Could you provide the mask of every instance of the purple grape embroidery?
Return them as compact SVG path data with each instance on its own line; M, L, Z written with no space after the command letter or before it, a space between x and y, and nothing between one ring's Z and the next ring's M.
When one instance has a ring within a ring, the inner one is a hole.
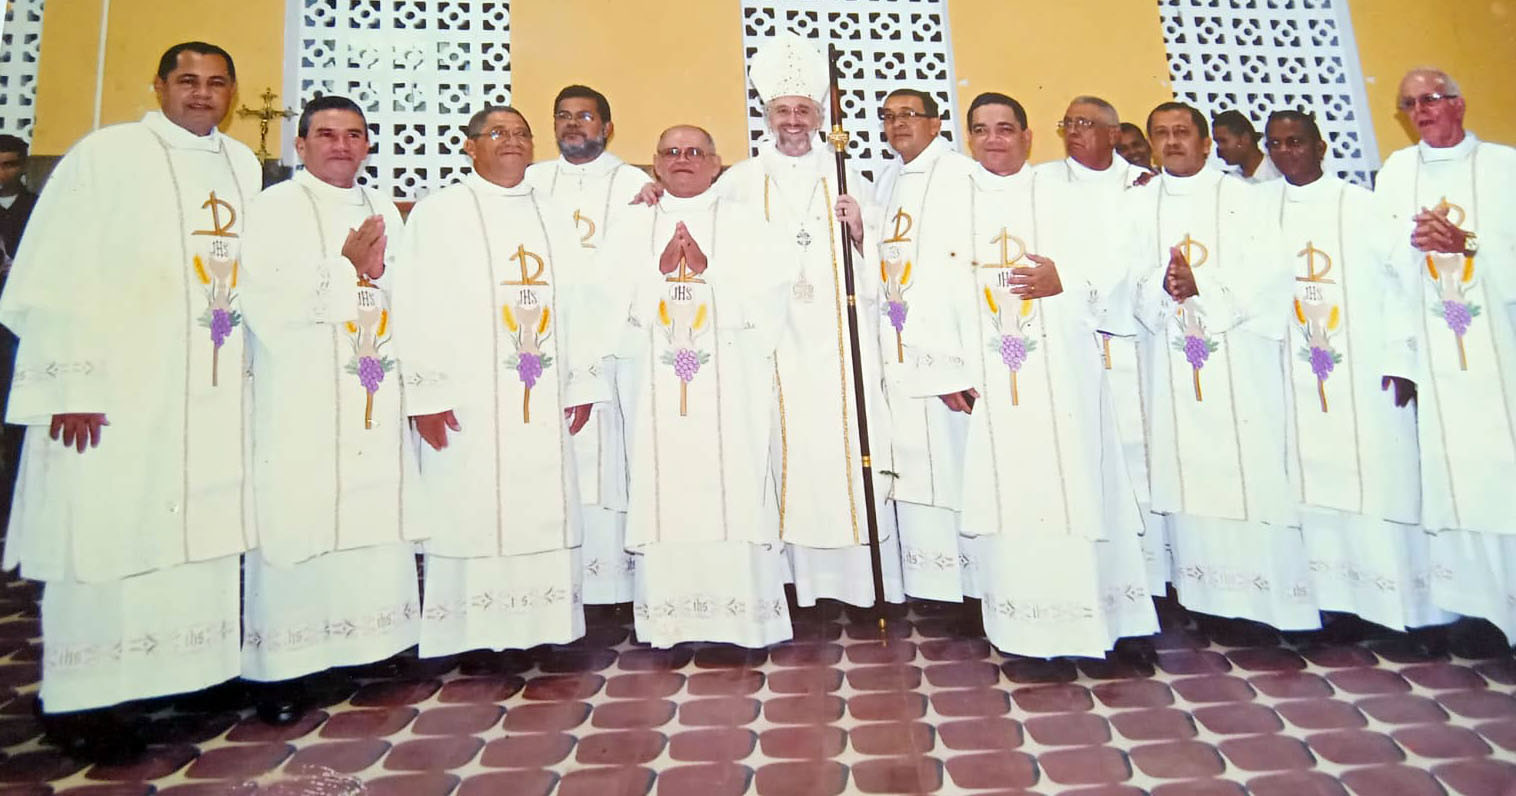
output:
M676 376L680 381L680 416L687 416L688 404L688 386L703 365L709 361L709 353L685 347L665 351L661 358L663 363L672 367Z
M1455 335L1461 370L1467 370L1468 366L1464 338L1473 321L1480 313L1480 307L1468 301L1466 292L1475 282L1475 265L1473 256L1464 256L1462 268L1450 267L1444 264L1441 268L1432 255L1428 254L1426 259L1427 271L1436 285L1441 301L1431 304L1431 313L1441 318Z
M1196 401L1201 401L1203 396L1200 379L1201 370L1206 364L1211 354L1219 350L1219 344L1205 334L1201 320L1189 313L1181 313L1184 334L1183 338L1174 340L1172 344L1173 348L1183 353L1192 368L1192 378Z
M906 320L908 307L904 302L898 301L889 301L887 304L887 313L888 319L891 325L898 334L902 331Z
M1307 357L1313 372L1318 380L1324 381L1331 373L1340 357L1333 352L1313 345L1309 350Z
M357 374L360 382L366 391L371 394L377 391L385 375L385 369L380 359L370 356L363 356L358 359Z
M516 369L518 376L527 389L532 389L544 371L543 360L541 356L531 353L523 352L517 356Z

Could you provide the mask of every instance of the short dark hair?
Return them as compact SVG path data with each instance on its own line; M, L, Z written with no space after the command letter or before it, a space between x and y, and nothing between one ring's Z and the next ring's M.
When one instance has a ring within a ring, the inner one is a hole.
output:
M0 134L0 153L14 153L24 160L27 157L29 149L27 143L22 139L13 135L5 134Z
M1151 124L1153 116L1161 112L1184 111L1189 113L1202 138L1209 138L1210 130L1204 114L1189 104L1177 101L1168 101L1158 105L1149 113L1146 123L1146 130L1149 136L1151 135Z
M484 132L484 125L490 115L499 112L507 112L518 116L526 127L529 134L531 133L530 125L525 116L520 111L509 105L486 105L470 117L465 130L466 138L476 138Z
M236 71L234 62L230 54L219 46L201 41L189 41L174 45L166 50L160 58L157 71L157 78L166 80L177 65L179 55L184 52L191 52L203 55L215 55L223 58L227 66L228 74L232 82L236 82Z
M1314 115L1300 110L1286 109L1272 112L1268 118L1265 129L1277 121L1292 121L1297 122L1304 126L1316 142L1325 142Z
M929 93L911 88L900 88L892 91L886 96L885 100L899 96L907 96L919 99L927 116L934 118L940 117L940 111L937 101Z
M1119 126L1121 132L1128 133L1135 132L1146 140L1146 136L1142 128L1130 122L1122 121Z
M1004 94L996 92L986 92L980 94L971 102L966 117L969 125L972 126L974 112L980 107L991 104L998 104L1010 107L1016 119L1023 129L1027 129L1028 123L1027 117L1024 107L1016 100Z
M297 122L297 137L304 138L308 135L311 118L318 112L330 110L350 111L359 115L363 122L367 135L367 121L362 109L352 100L344 96L332 95L318 95L305 105Z
M562 101L569 98L581 98L594 100L602 122L609 124L612 120L611 110L607 98L600 92L587 86L576 84L563 87L554 100L553 111L555 115Z
M1212 128L1224 128L1238 135L1247 135L1256 143L1261 137L1247 117L1237 110L1228 110L1215 115L1212 120Z

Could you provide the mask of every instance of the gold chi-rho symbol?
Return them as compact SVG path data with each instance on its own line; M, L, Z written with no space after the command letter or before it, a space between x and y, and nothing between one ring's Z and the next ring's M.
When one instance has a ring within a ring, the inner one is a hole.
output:
M515 254L511 255L510 259L518 262L521 276L520 280L504 280L499 284L506 285L547 285L546 281L541 279L546 267L543 258L535 253L525 249L524 245L519 245Z
M1192 238L1187 232L1184 237L1177 245L1185 259L1191 269L1197 268L1206 263L1209 257L1209 249L1201 242ZM1200 252L1199 258L1195 258L1194 251L1197 247Z
M1297 281L1313 283L1334 284L1335 280L1326 278L1332 269L1333 265L1331 257L1325 252L1314 247L1313 243L1308 241L1306 247L1297 253L1297 257L1305 258L1307 274L1301 277L1296 277ZM1317 257L1324 261L1324 266L1317 270Z
M576 209L573 215L573 220L577 229L581 223L586 227L585 231L581 234L580 242L582 248L596 248L594 244L590 242L593 238L597 230L597 227L593 220Z
M900 207L892 218L894 226L892 236L881 242L891 243L907 242L911 240L908 236L913 226L913 218Z
M210 236L216 238L238 238L237 234L231 231L237 219L237 214L233 205L217 196L214 191L210 191L208 199L202 204L202 209L210 209L212 218L212 229L192 231L193 236ZM223 259L230 257L230 251L225 241L217 240L212 242L212 256ZM226 211L226 217L223 223L221 211L223 207Z

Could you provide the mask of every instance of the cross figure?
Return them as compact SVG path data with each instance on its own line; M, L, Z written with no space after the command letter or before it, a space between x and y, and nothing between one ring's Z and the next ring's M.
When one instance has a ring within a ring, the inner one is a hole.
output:
M260 144L257 155L261 162L266 162L272 159L273 155L267 149L267 138L272 120L276 118L287 119L297 116L295 112L287 108L278 108L275 104L276 94L267 86L264 92L259 96L263 101L262 107L257 109L250 108L245 105L237 110L238 116L246 118L253 117L259 119L260 135Z

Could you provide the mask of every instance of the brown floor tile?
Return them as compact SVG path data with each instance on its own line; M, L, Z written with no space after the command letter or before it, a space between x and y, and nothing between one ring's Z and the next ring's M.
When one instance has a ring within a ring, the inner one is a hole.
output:
M479 764L488 767L531 768L542 768L553 765L565 759L576 745L574 736L564 733L532 733L528 734L510 735L490 741L484 746L479 759Z
M984 638L955 638L953 639L934 639L921 642L919 646L919 653L925 660L934 662L976 660L988 659L991 649L990 644Z
M755 790L763 796L835 796L844 792L848 784L849 769L836 761L824 760L820 761L770 763L759 768L755 773Z
M522 695L524 699L542 701L577 700L587 699L599 692L606 682L606 678L598 674L576 673L532 677L527 682Z
M892 618L887 621L885 632L881 634L876 621L872 620L850 623L843 626L844 637L851 641L877 642L888 639L901 639L909 637L912 633L914 628L911 622L896 618Z
M1127 785L1106 785L1087 788L1080 788L1073 790L1063 790L1059 792L1061 796L1147 796L1147 792L1140 788ZM1029 791L1017 791L1018 795L1032 793Z
M1217 746L1232 764L1244 771L1254 772L1309 769L1316 763L1312 754L1302 741L1294 738L1276 735L1263 735L1222 740Z
M449 796L460 783L460 777L442 772L427 772L429 773L394 775L365 780L362 784L364 796ZM512 789L513 794L545 793L545 791L521 790Z
M1014 720L1001 717L990 717L942 722L936 727L944 746L954 750L1007 750L1019 747L1023 744L1023 727Z
M1151 791L1151 796L1246 796L1243 788L1230 780L1218 779L1207 779L1163 784L1156 787Z
M1487 739L1507 752L1516 752L1516 720L1501 720L1478 724L1476 730Z
M1132 747L1130 753L1131 763L1148 776L1166 779L1197 779L1220 775L1225 769L1225 764L1217 750L1209 744L1193 741L1175 741Z
M733 669L750 669L763 665L768 659L768 652L763 649L750 649L728 644L712 644L700 648L695 651L693 662L696 667L703 669Z
M1507 657L1498 659L1478 662L1474 667L1475 671L1491 681L1500 683L1504 685L1516 685L1516 659Z
M769 673L767 682L770 692L777 694L825 694L841 689L844 674L842 670L837 668L811 667L778 669Z
M772 698L763 703L763 715L771 724L809 724L834 722L842 717L845 703L842 698L831 695L808 695Z
M508 708L503 724L506 730L516 732L550 732L565 731L581 725L590 716L591 706L584 702L552 702L546 703L518 705Z
M528 671L536 665L528 651L519 650L487 651L481 650L461 654L459 661L459 673L468 676L503 676L518 675Z
M999 683L1000 673L999 667L990 662L972 661L965 661L930 665L925 668L925 674L928 682L936 688L974 688L991 687Z
M1143 708L1164 707L1174 703L1173 693L1167 685L1156 680L1121 680L1123 681L1103 682L1094 686L1091 690L1095 697L1108 707L1115 708Z
M1411 685L1392 670L1373 668L1356 668L1332 671L1326 675L1331 684L1338 689L1349 694L1360 695L1396 694L1408 692Z
M691 696L745 696L756 692L764 685L765 677L762 672L749 669L724 669L726 670L705 671L689 674L684 691Z
M458 768L466 764L475 757L484 744L482 739L470 736L443 736L409 740L396 744L384 758L383 765L385 769L400 771L443 771Z
M686 680L685 675L667 671L651 671L643 673L612 675L606 683L605 692L608 697L620 699L661 699L671 697L682 689Z
M1516 718L1516 697L1493 689L1477 689L1465 691L1456 691L1437 695L1436 700L1445 708L1456 714L1469 718L1482 719Z
M1415 724L1446 721L1448 717L1445 711L1434 701L1424 697L1412 695L1392 695L1359 699L1354 704L1362 711L1377 721L1392 724Z
M154 792L153 787L145 783L117 783L76 787L54 792L57 796L151 796Z
M1026 684L1045 684L1070 683L1077 679L1078 673L1077 667L1069 660L1059 658L1047 660L1034 658L1013 658L1000 665L1007 679L1015 683Z
M1237 677L1222 675L1210 675L1173 680L1170 685L1181 698L1193 703L1242 702L1254 699L1255 693L1245 680Z
M1433 767L1432 773L1455 792L1464 796L1509 796L1516 791L1516 765L1509 761L1487 760L1469 760L1443 764Z
M922 680L922 669L912 665L879 665L851 667L847 669L846 676L849 686L858 691L909 690L918 688Z
M392 748L389 742L373 738L366 738L308 745L298 749L283 768L285 773L295 775L314 775L329 771L347 774L363 771L373 765Z
M1478 734L1466 728L1444 724L1428 724L1397 729L1392 734L1395 740L1407 750L1422 757L1441 759L1490 755L1491 749Z
M419 735L464 735L485 733L498 724L506 710L499 705L477 704L435 707L424 710L411 727L413 733Z
M1445 790L1426 772L1404 765L1391 765L1350 769L1339 776L1342 782L1355 796L1445 796Z
M929 697L935 712L944 717L997 716L1009 712L1010 708L1009 696L1002 689L961 689L934 693Z
M1372 651L1357 646L1335 645L1333 646L1312 647L1299 651L1307 660L1318 666L1329 668L1351 668L1377 665L1378 660Z
M963 789L1032 787L1039 779L1038 767L1032 756L1020 752L1002 751L991 753L949 756L946 765L947 773L954 785Z
M270 743L242 745L218 748L203 752L187 770L184 776L194 779L237 779L257 777L277 767L294 752L294 747L284 743ZM12 759L0 765L0 781L5 780L4 767L16 759Z
M1196 727L1191 716L1186 712L1171 708L1151 709L1119 712L1110 716L1109 720L1119 734L1128 739L1136 741L1176 740L1191 738L1197 735Z
M1017 688L1010 693L1018 708L1030 712L1064 712L1089 710L1094 706L1088 688L1074 684L1063 684L1059 685L1040 685Z
M1424 665L1408 666L1400 670L1401 676L1425 688L1436 690L1453 690L1482 689L1487 686L1486 680L1470 667L1445 663L1432 663Z
M1232 664L1245 671L1260 672L1297 671L1306 668L1306 662L1294 652L1280 647L1257 647L1231 650L1225 654Z
M164 717L152 720L140 732L142 739L149 744L202 744L220 736L236 724L240 718L235 712L199 713Z
M943 767L941 761L931 757L910 756L905 757L865 760L852 765L853 786L861 793L916 793L933 792L941 788L943 781Z
M1154 667L1143 664L1132 664L1116 660L1081 658L1076 662L1082 676L1096 680L1134 680L1152 677L1155 673Z
M669 755L674 760L684 762L724 762L739 761L749 756L756 746L757 737L754 732L744 729L723 727L674 733L668 740Z
M612 649L583 649L564 646L553 649L539 656L537 660L538 668L544 673L576 673L599 672L611 667L616 661L618 653Z
M861 754L876 756L904 756L922 754L932 751L935 745L935 734L931 726L922 722L890 722L884 723L863 724L855 727L849 733L852 748Z
M1311 735L1306 739L1310 747L1320 757L1340 765L1361 765L1398 763L1405 759L1404 753L1390 737L1379 733L1360 730L1342 730Z
M1206 650L1163 650L1158 653L1158 666L1171 675L1223 674L1231 671L1232 665L1225 656L1217 652Z
M794 632L793 640L799 642L828 642L841 640L843 634L843 629L841 625L833 622L809 622L797 617L794 611L791 612Z
M1214 733L1224 735L1256 734L1277 732L1284 728L1283 722L1275 712L1267 706L1251 703L1223 704L1200 707L1193 710L1194 717L1204 727Z
M1359 710L1349 703L1333 699L1307 699L1280 702L1274 706L1275 711L1293 726L1308 730L1319 730L1361 728L1367 725L1367 720Z
M322 727L319 734L322 738L345 739L389 736L404 729L420 712L414 707L394 707L340 711L332 715Z
M899 639L891 639L883 644L878 641L849 644L844 651L849 663L864 665L873 664L902 664L911 663L916 657L917 649L914 643Z
M694 651L688 647L678 646L670 649L641 648L628 650L621 653L617 662L618 668L624 671L635 672L671 671L685 667L693 660Z
M241 743L252 743L294 740L306 736L327 720L329 714L321 710L309 710L295 723L280 728L264 723L255 716L244 719L234 726L226 735L226 740Z
M821 643L789 642L774 647L770 652L770 660L775 666L790 667L834 666L842 660L844 648L841 644Z
M525 687L525 679L511 675L494 676L468 677L452 680L443 685L437 696L438 701L444 703L467 703L488 702L501 703L518 693Z
M1132 775L1128 759L1121 751L1111 747L1097 746L1043 752L1036 760L1049 780L1062 785L1086 785L1122 783Z
M650 762L660 754L667 742L666 736L660 732L649 730L630 730L592 734L581 737L576 749L575 760L584 765L630 765Z
M362 686L349 700L352 705L358 707L389 707L415 704L425 700L437 692L442 684L436 680L423 680L421 681L389 681L377 682Z
M1336 778L1324 773L1315 771L1299 771L1264 775L1248 780L1247 786L1250 796L1347 796L1347 790Z
M750 723L758 717L762 704L756 699L737 697L717 697L687 701L680 705L678 710L679 724L689 727L710 726L735 726Z
M255 796L258 790L257 784L251 781L242 781L238 782L199 782L160 788L155 796ZM6 791L4 796L23 796L21 791L14 792ZM43 796L48 796L52 793L51 789L45 789L37 792Z
M611 766L575 770L564 775L556 792L557 796L643 796L651 791L656 775L652 769L628 766Z
M816 758L827 759L839 755L847 745L847 732L840 728L824 725L781 727L763 731L758 739L764 756L777 759L809 759Z
M149 747L141 759L127 765L94 765L85 775L87 779L107 781L146 781L164 777L184 767L199 756L199 750L191 744Z
M747 791L753 779L753 769L741 765L726 763L722 764L682 766L665 769L658 774L657 793L661 796L740 796Z
M35 715L39 705L36 692L29 694L20 694L0 707L0 715L30 717Z
M1025 721L1025 731L1039 744L1046 746L1070 746L1100 744L1108 742L1111 738L1110 728L1105 719L1092 713L1068 713L1053 715L1032 716Z
M659 727L673 719L678 705L671 700L625 700L603 703L594 708L591 717L592 726L603 729L631 729Z
M928 701L925 695L911 691L888 691L862 694L847 698L847 706L849 714L858 721L909 721L925 716Z
M1318 675L1306 672L1288 671L1274 673L1255 675L1248 678L1248 682L1259 692L1276 699L1315 699L1333 696L1335 692L1329 682Z

